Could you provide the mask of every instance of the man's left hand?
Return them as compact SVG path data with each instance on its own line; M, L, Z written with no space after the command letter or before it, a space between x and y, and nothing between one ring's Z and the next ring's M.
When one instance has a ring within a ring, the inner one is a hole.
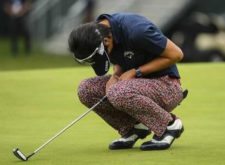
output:
M119 78L119 80L128 80L136 77L136 73L135 69L130 69L132 70L129 70L123 73Z

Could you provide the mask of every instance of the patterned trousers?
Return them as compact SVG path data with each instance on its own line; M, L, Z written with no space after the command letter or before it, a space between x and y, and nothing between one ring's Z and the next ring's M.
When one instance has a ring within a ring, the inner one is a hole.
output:
M141 123L148 127L150 131L153 131L157 136L161 136L165 131L168 124L172 119L170 112L182 101L183 97L182 90L178 79L171 78L168 76L152 79L139 78L137 79L135 78L130 80L120 81L110 87L107 93L107 100L102 103L95 108L94 111L111 126L119 132L123 136L133 128L136 123ZM110 77L111 76L100 76L98 77L90 78L82 81L79 86L78 91L78 95L81 102L89 108L96 103L105 95L106 84Z

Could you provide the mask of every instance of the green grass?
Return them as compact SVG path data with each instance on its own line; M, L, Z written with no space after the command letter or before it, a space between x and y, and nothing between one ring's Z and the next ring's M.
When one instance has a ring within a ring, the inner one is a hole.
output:
M57 68L63 68L67 67L78 66L77 65L74 61L71 55L66 54L64 55L53 55L42 51L36 46L37 47L34 46L30 55L27 55L23 53L23 46L21 42L19 42L19 53L15 58L10 52L10 43L8 39L1 39L0 42L0 71L9 70L19 70L36 69Z
M185 130L183 135L179 140L175 141L171 149L164 151L154 151L142 152L138 148L143 141L138 142L134 149L119 151L111 151L107 149L109 142L118 137L117 133L103 122L96 114L92 113L88 115L39 153L29 160L28 164L33 165L82 165L86 164L97 165L182 165L224 165L225 145L224 139L225 135L225 100L225 64L180 64L179 66L182 77L183 87L189 89L189 96L174 112L183 119ZM86 68L56 68L54 69L46 68L31 70L4 70L0 71L0 165L4 165L23 164L13 156L12 149L18 147L25 153L30 153L33 151L65 126L75 118L87 110L79 101L76 95L76 90L79 83L82 79L93 75L93 70Z

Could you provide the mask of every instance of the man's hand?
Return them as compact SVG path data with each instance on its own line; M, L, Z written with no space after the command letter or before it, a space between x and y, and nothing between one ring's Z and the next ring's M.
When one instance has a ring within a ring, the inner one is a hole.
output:
M122 73L122 68L118 65L114 65L113 68L114 73L113 74L110 78L106 84L106 92L107 92L110 86L118 82L119 81L119 77L123 72Z
M106 84L106 94L110 86L118 82L119 81L119 77L116 75L112 75Z
M119 80L128 80L136 77L136 73L135 69L130 69L132 70L129 70L123 73L119 78Z

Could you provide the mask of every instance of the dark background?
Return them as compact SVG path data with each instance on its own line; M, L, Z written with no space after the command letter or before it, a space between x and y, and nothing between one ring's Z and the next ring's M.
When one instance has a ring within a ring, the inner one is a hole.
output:
M209 1L203 0L194 0L195 6L194 10L203 12L208 13L224 14L225 10L224 12L225 1L223 0L207 0ZM9 31L8 30L7 23L8 19L6 15L4 14L3 5L4 0L1 0L0 3L0 36L8 36Z
M223 0L195 0L197 7L195 8L199 11L200 11L208 13L224 14L225 10L225 1Z

